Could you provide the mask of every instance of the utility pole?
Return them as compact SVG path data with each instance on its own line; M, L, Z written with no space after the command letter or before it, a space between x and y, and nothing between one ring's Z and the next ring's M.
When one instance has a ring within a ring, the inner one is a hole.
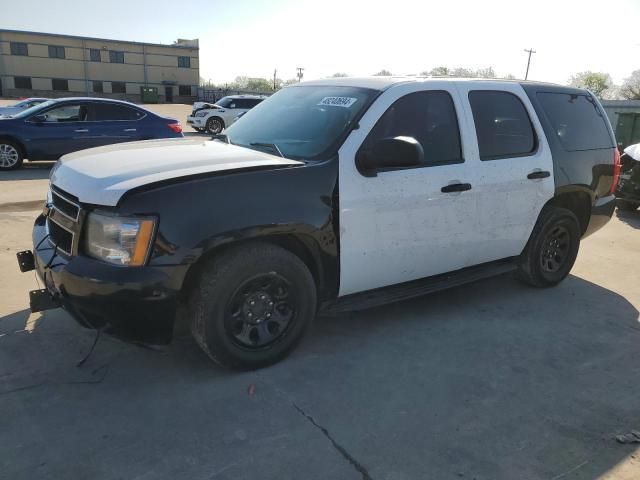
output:
M273 84L273 90L275 91L277 88L277 69L274 69Z
M531 56L533 54L537 52L531 48L529 49L524 49L525 52L528 52L528 58L525 76L525 80L527 80L530 66Z
M299 83L301 81L303 77L303 73L304 69L303 67L297 67L297 75Z

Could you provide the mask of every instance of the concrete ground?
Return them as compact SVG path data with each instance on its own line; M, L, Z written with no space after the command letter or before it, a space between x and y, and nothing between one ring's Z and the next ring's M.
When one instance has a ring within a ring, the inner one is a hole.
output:
M76 366L92 345L95 334L78 326L63 310L34 314L28 312L28 290L38 288L34 273L20 274L14 252L30 247L30 228L45 193L48 164L34 164L28 168L0 176L0 478L15 479L303 479L445 480L608 479L640 479L640 451L637 445L619 445L614 437L640 428L640 213L616 215L605 228L584 241L573 274L557 288L543 290L526 287L506 275L411 301L372 310L317 319L306 340L285 362L251 374L230 372L209 362L187 335L165 348L147 349L103 336L85 365Z

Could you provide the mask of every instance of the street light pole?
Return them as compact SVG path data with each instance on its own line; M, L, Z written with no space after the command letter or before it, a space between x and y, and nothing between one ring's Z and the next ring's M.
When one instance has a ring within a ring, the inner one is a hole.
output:
M303 77L303 72L304 68L302 67L297 67L298 74L297 72L298 81L300 82Z
M530 66L531 58L532 54L536 53L536 51L531 48L529 49L524 49L525 52L528 52L528 58L525 76L525 80L527 80Z

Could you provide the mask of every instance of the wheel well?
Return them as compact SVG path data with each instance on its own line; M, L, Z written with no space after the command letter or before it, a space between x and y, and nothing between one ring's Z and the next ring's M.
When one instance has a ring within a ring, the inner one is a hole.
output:
M567 209L573 212L579 220L582 235L586 232L589 223L591 212L591 198L586 192L567 192L556 196L548 202L546 205L559 207Z
M22 142L18 139L14 137L7 135L0 135L0 141L2 140L6 140L10 141L16 145L21 151L23 158L25 158L27 153L25 148Z
M234 248L238 248L245 244L255 242L271 243L280 247L294 254L306 265L313 277L317 288L321 285L322 275L322 270L320 264L313 255L312 250L307 242L293 235L284 234L282 235L270 235L228 243L215 248L207 252L198 259L188 270L183 283L180 295L182 301L187 301L189 293L196 283L208 261L215 256L221 255L228 250Z

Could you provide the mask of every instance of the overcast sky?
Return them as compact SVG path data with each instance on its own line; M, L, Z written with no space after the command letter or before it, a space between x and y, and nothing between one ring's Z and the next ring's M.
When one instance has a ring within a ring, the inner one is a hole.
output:
M238 75L271 78L275 67L281 79L294 78L298 66L305 67L305 79L322 78L340 71L352 75L371 75L384 68L396 74L415 74L439 66L479 68L492 66L499 75L512 74L522 79L526 65L524 48L533 47L538 51L532 58L529 79L566 83L571 74L586 70L609 72L617 84L640 67L640 37L636 34L640 21L640 0L510 0L443 1L411 0L378 1L374 0L285 0L181 1L112 0L108 2L87 0L21 0L1 9L0 28L16 29L171 44L178 37L200 39L201 76L217 83L231 81Z

